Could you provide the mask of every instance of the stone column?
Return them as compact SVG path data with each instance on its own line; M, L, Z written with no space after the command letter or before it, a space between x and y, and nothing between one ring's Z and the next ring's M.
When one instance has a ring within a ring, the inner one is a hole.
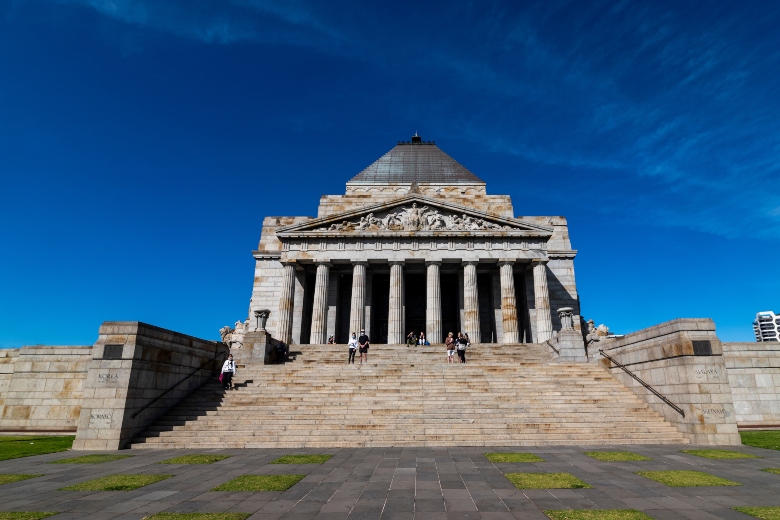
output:
M403 261L391 261L389 301L388 328L388 344L400 344L404 342L404 309L403 304L404 290L403 267Z
M426 263L427 271L426 304L426 337L430 343L443 343L442 328L441 293L440 274L441 261L431 261Z
M314 293L312 317L310 341L311 344L325 344L327 340L327 321L329 277L329 271L332 264L325 262L318 262L317 267Z
M536 261L533 265L534 291L535 300L537 343L544 342L552 338L552 329L551 314L546 269L546 261Z
M513 268L514 260L499 260L500 272L501 302L502 326L502 343L519 343L519 338L518 316L515 291Z
M464 317L463 332L468 334L472 343L481 343L480 327L479 308L476 267L478 262L468 262L463 262L464 272Z
M359 338L361 329L365 329L365 298L367 262L361 261L357 262L353 262L353 272L350 315L350 329L347 333L355 332Z
M281 289L281 294L279 302L279 324L278 339L284 343L289 345L292 339L293 317L295 293L296 269L295 263L283 263L283 273Z

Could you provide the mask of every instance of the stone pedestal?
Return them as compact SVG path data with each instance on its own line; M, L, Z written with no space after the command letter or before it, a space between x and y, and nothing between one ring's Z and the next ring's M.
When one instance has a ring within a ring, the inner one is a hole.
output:
M237 363L248 364L273 364L276 360L276 354L275 345L270 334L266 331L255 331L245 334L244 347L233 353Z

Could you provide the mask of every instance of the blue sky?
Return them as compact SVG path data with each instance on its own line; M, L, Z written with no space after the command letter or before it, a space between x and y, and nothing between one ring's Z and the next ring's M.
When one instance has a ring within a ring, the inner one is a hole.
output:
M517 215L562 215L568 217L583 315L622 334L677 317L713 317L724 341L753 341L751 322L758 310L780 310L780 31L780 2L769 2L316 2L241 0L9 0L0 9L0 348L34 344L92 344L103 320L139 320L201 337L216 338L220 327L246 317L262 217L269 215L315 215L320 194L343 194L345 181L417 130L486 181L489 194L511 194Z

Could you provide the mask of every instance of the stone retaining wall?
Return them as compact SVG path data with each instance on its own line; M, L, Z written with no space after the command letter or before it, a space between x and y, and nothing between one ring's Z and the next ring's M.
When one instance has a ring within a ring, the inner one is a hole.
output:
M221 343L201 339L138 322L104 322L100 328L98 340L95 345L88 366L83 401L73 450L113 450L127 447L135 435L210 378L216 377L229 349Z
M87 376L87 364L92 358L92 346L32 346L19 349L0 350L0 433L74 434L81 409L84 383Z
M738 426L743 429L780 428L780 342L752 342L748 343L723 343L723 353L734 404Z
M593 344L589 349L589 355L609 367L612 375L625 384L689 438L693 444L718 445L740 444L734 407L720 340L716 336L714 322L710 319L676 319L625 336L605 343L601 348L608 354L622 364L684 411L685 418L608 360L600 356Z

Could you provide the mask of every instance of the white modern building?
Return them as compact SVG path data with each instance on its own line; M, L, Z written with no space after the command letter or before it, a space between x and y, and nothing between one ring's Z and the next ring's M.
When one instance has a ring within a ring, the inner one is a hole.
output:
M757 313L753 326L757 342L761 342L780 341L780 316L771 311L763 311Z

